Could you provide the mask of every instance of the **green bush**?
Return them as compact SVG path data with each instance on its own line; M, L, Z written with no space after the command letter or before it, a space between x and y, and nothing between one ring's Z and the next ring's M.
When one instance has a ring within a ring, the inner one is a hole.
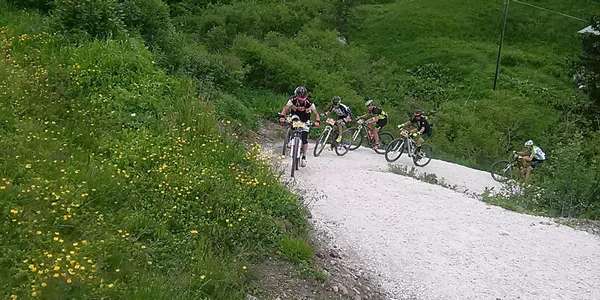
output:
M43 12L48 12L48 11L52 6L54 0L8 0L7 2L12 4L20 8L31 8L39 10Z
M257 124L258 124L257 119L252 110L247 107L243 102L234 96L226 94L216 100L216 104L215 106L221 118L238 121L247 128L256 128Z
M62 31L82 32L94 37L104 38L121 35L125 30L125 25L123 21L123 13L122 8L117 0L56 0L53 5L52 14L54 18L55 25Z
M171 22L169 11L169 6L160 0L123 0L120 5L123 13L123 21L129 31L134 31L139 32L150 45L160 44L164 42L168 35L172 34L174 28Z

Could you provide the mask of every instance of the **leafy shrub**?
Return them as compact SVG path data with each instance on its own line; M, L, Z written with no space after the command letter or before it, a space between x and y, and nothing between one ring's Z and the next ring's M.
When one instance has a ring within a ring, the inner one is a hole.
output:
M436 110L445 102L450 101L455 90L454 84L453 83L455 80L451 70L438 64L425 64L408 70L410 77L403 83L404 95L416 103L424 103Z
M257 125L257 119L254 115L252 110L247 107L243 102L234 96L225 94L217 100L216 104L216 108L222 118L232 119L240 122L247 128L255 128Z
M54 0L8 0L8 2L15 5L20 8L30 8L37 9L43 12L47 12L51 7Z
M125 31L125 25L123 21L123 12L118 0L55 0L52 12L56 26L61 30L66 31L82 32L90 35L94 37L104 38L119 35Z
M159 43L165 39L167 35L171 34L174 29L169 14L169 6L160 0L125 0L121 3L121 7L124 16L123 21L128 30L140 32L146 41L151 45Z

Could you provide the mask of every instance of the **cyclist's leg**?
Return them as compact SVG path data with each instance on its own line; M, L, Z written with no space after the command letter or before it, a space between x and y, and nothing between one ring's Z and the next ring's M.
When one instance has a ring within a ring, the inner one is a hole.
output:
M387 124L387 118L385 119L377 119L377 120L374 127L375 128L374 133L373 139L374 141L374 148L379 147L380 143L379 133L383 127Z
M380 129L379 126L374 126L373 133L373 148L378 148L380 143L379 134Z
M373 118L366 121L367 129L367 135L369 139L369 141L372 141L374 138L375 134L376 120L373 119L375 118Z
M301 134L302 145L302 149L301 153L302 155L302 159L305 159L308 146L308 138L309 132L307 131L303 131Z
M415 150L420 151L421 147L424 142L424 140L422 136L420 134L415 141L416 147L417 149Z
M344 129L345 129L345 124L344 120L338 120L336 123L336 129L335 140L336 144L341 142L342 138L342 134Z

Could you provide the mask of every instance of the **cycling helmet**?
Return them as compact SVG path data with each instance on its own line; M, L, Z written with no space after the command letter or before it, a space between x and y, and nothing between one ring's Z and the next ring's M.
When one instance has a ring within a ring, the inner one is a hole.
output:
M529 141L526 141L524 145L527 147L533 146L533 144L534 144L532 140L527 140Z
M372 105L374 105L374 100L370 99L369 99L365 102L365 106L368 107Z
M334 96L332 99L332 104L336 106L340 104L341 102L341 97L339 96Z
M415 111L414 114L415 118L417 116L421 116L423 115L423 111L419 109Z
M295 89L294 93L296 97L302 100L304 100L307 98L308 94L308 93L307 89L303 86L299 86Z

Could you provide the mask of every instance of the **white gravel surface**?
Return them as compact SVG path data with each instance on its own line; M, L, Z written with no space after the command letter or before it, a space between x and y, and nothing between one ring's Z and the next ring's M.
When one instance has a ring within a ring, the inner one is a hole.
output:
M600 237L554 223L551 219L520 214L485 204L465 194L391 173L384 158L368 149L359 149L343 157L337 157L333 152L325 150L321 157L315 158L310 155L307 167L300 170L296 180L300 186L328 196L313 203L310 208L317 225L332 234L335 242L353 256L352 260L378 278L391 299L600 299ZM461 186L473 192L481 192L487 187L498 187L488 173L441 161L434 161L422 171L436 174L447 182ZM400 163L412 166L411 161L401 159Z

